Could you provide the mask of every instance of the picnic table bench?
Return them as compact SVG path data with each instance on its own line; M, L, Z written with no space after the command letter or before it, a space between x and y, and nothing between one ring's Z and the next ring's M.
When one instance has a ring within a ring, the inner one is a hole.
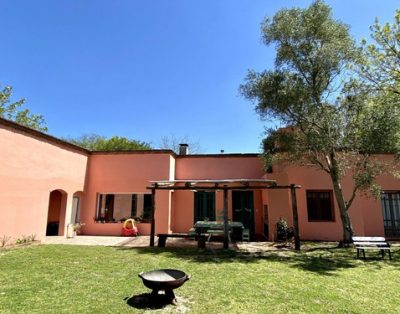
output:
M198 235L203 234L208 234L208 241L210 241L211 237L216 236L224 236L224 221L197 221L194 225L195 230ZM243 236L243 232L244 226L242 222L235 222L229 221L228 226L229 230L228 235L229 243L231 240L231 233L234 240L242 240Z
M384 237L372 237L359 236L355 237L352 237L353 243L355 246L357 250L357 258L361 257L360 256L360 253L362 253L365 260L365 250L379 250L381 253L383 258L386 251L388 252L390 260L391 259L392 259L391 249L389 244Z
M208 238L208 234L203 234L197 235L193 233L189 232L190 233L169 233L157 234L158 238L158 247L165 247L167 238L191 238L196 237L198 241L198 247L203 248L205 247L205 241L207 236Z
M208 229L207 232L208 235L207 242L211 242L210 241L213 236L219 237L224 236L224 230L216 229ZM228 233L228 237L229 243L231 240L230 233Z

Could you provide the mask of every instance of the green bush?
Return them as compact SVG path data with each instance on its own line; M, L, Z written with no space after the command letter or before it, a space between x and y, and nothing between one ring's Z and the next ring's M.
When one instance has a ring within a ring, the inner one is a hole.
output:
M287 222L284 218L279 218L279 220L277 222L277 240L280 241L286 241L291 240L294 236L294 231L293 227L288 227Z

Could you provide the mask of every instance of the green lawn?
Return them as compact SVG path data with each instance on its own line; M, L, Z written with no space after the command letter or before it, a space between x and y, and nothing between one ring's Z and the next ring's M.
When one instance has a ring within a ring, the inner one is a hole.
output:
M42 245L16 249L0 250L0 313L141 313L146 311L134 303L138 295L149 292L137 276L138 272L161 268L178 268L192 275L191 279L176 291L178 306L169 305L154 311L173 313L303 313L400 313L400 252L395 250L393 261L371 258L366 261L356 260L354 249L315 249L300 253L290 252L270 252L258 255L212 250L141 248L126 249L118 248L49 245Z

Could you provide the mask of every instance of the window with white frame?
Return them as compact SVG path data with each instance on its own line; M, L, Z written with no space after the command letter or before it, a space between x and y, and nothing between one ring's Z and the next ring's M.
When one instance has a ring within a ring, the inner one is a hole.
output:
M139 193L131 194L113 193L99 193L98 198L96 216L96 220L107 222L123 221L129 218L133 218L137 220L146 221L150 220L151 214L151 194Z

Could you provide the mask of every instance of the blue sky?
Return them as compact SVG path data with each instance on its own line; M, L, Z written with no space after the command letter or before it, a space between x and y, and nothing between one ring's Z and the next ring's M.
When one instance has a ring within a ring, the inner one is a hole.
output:
M22 1L2 0L0 4L0 19L2 48L0 54L0 84L14 86L14 100L26 97L28 109L45 116L50 134L60 137L75 137L85 133L96 133L107 136L118 135L150 142L155 148L164 135L186 136L201 143L204 153L217 153L223 148L226 153L239 152L258 152L265 125L254 112L252 104L239 95L238 88L243 81L248 69L262 70L273 66L275 49L263 45L260 40L260 23L265 16L271 16L283 7L308 6L312 1L210 0L107 0ZM350 1L326 1L333 9L334 17L350 25L352 35L358 40L369 37L369 27L377 16L383 22L392 20L399 2L392 0L354 0Z

